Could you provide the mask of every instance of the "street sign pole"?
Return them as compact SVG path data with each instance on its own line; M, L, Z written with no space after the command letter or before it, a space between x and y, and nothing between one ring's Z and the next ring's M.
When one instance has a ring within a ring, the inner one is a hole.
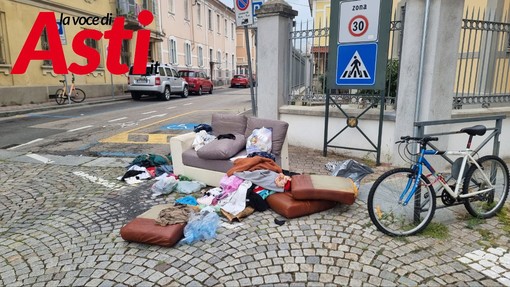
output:
M254 94L253 80L253 76L251 58L251 54L249 42L249 34L247 25L245 25L244 28L246 43L246 47L248 62L249 80L250 86L250 90L252 105L252 112L253 116L257 116L257 105L256 100Z

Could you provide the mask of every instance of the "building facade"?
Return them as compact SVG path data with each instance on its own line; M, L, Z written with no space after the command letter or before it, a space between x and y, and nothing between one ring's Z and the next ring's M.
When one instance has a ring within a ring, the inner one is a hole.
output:
M237 61L237 65L236 74L249 74L248 69L248 57L245 33L244 27L240 27L236 29L237 38L236 45ZM256 62L257 57L256 44L256 33L257 31L255 27L253 27L248 29L249 45L252 70L252 74L256 74L257 67Z
M156 43L163 40L159 26L158 0L122 0L110 1L88 0L71 1L61 0L28 0L24 1L12 0L5 0L0 2L0 105L5 105L46 102L61 84L57 81L63 79L63 75L55 74L51 61L45 60L32 60L24 74L12 74L11 71L40 12L53 12L57 22L68 17L70 21L65 25L61 25L60 38L67 66L72 63L87 65L87 59L76 54L72 47L74 37L81 31L88 29L93 29L103 33L112 28L111 23L116 16L126 16L125 29L137 30L142 28L138 23L136 16L141 10L148 9L154 14L154 19L151 24L143 28L151 31L151 43L149 51L149 58L158 60L161 54ZM92 72L85 75L76 75L76 84L84 89L89 97L109 95L124 92L127 82L127 75L111 75L106 67L106 60L108 45L108 40L102 37L98 40L86 39L85 44L98 52L100 56L99 66ZM132 39L123 41L121 56L121 62L129 65L132 61L135 49L135 32ZM74 23L71 17L88 17L111 18L112 21L106 21L90 25L83 23ZM45 30L42 32L36 50L51 50Z
M162 29L166 35L165 40L161 42L162 58L163 62L171 64L179 70L190 69L204 71L213 81L215 85L228 85L236 64L236 49L235 12L218 0L160 0Z

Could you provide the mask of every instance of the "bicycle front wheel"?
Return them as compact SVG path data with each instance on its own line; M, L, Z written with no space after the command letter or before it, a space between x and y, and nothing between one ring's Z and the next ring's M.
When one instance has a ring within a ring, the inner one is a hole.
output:
M477 161L481 168L480 170L473 163L467 172L463 184L463 194L468 194L480 191L487 190L487 191L464 199L464 204L466 209L472 216L480 218L488 218L494 216L503 206L508 195L509 189L508 181L509 177L509 173L508 168L504 161L499 157L490 155L482 157Z
M76 103L79 103L84 101L86 97L86 95L84 91L78 88L76 88L73 92L70 98L71 98L72 101Z
M421 231L427 226L434 216L436 204L434 190L428 179L423 175L418 179L416 174L411 168L398 168L389 171L380 176L373 185L368 196L368 211L371 220L380 231L391 236L406 236L415 234ZM404 204L407 197L410 194L412 187L416 180L419 180L418 187L415 193L408 202L408 204Z
M58 89L55 94L55 99L57 104L60 105L64 104L67 99L67 95L65 94L63 89Z

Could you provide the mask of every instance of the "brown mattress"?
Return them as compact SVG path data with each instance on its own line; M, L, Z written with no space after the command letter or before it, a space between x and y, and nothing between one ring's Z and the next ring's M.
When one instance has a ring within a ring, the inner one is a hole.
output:
M277 213L289 219L308 215L326 210L334 207L337 203L333 201L319 200L296 200L290 192L280 192L269 196L266 200L271 208Z
M334 201L349 205L353 204L357 196L358 192L357 188L351 179L347 178L322 175L297 175L292 177L291 188L292 196L298 200L325 200Z

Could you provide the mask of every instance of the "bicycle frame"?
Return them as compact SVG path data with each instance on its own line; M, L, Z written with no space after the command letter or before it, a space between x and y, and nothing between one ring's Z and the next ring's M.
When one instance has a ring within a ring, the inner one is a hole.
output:
M407 205L418 189L419 185L419 179L423 173L423 166L425 166L431 173L435 180L431 184L439 182L448 193L454 198L465 198L474 196L492 190L494 188L489 178L487 178L486 174L482 172L486 184L488 184L489 188L472 193L466 194L460 194L460 189L465 169L468 162L475 165L480 170L482 169L471 154L472 150L469 149L460 151L445 151L429 150L422 148L420 150L420 155L416 163L411 167L415 172L415 178L410 178L404 190L399 198L399 203L405 206ZM455 155L463 156L461 167L455 186L454 190L447 184L441 174L438 174L425 157L425 155L442 155L440 154Z

